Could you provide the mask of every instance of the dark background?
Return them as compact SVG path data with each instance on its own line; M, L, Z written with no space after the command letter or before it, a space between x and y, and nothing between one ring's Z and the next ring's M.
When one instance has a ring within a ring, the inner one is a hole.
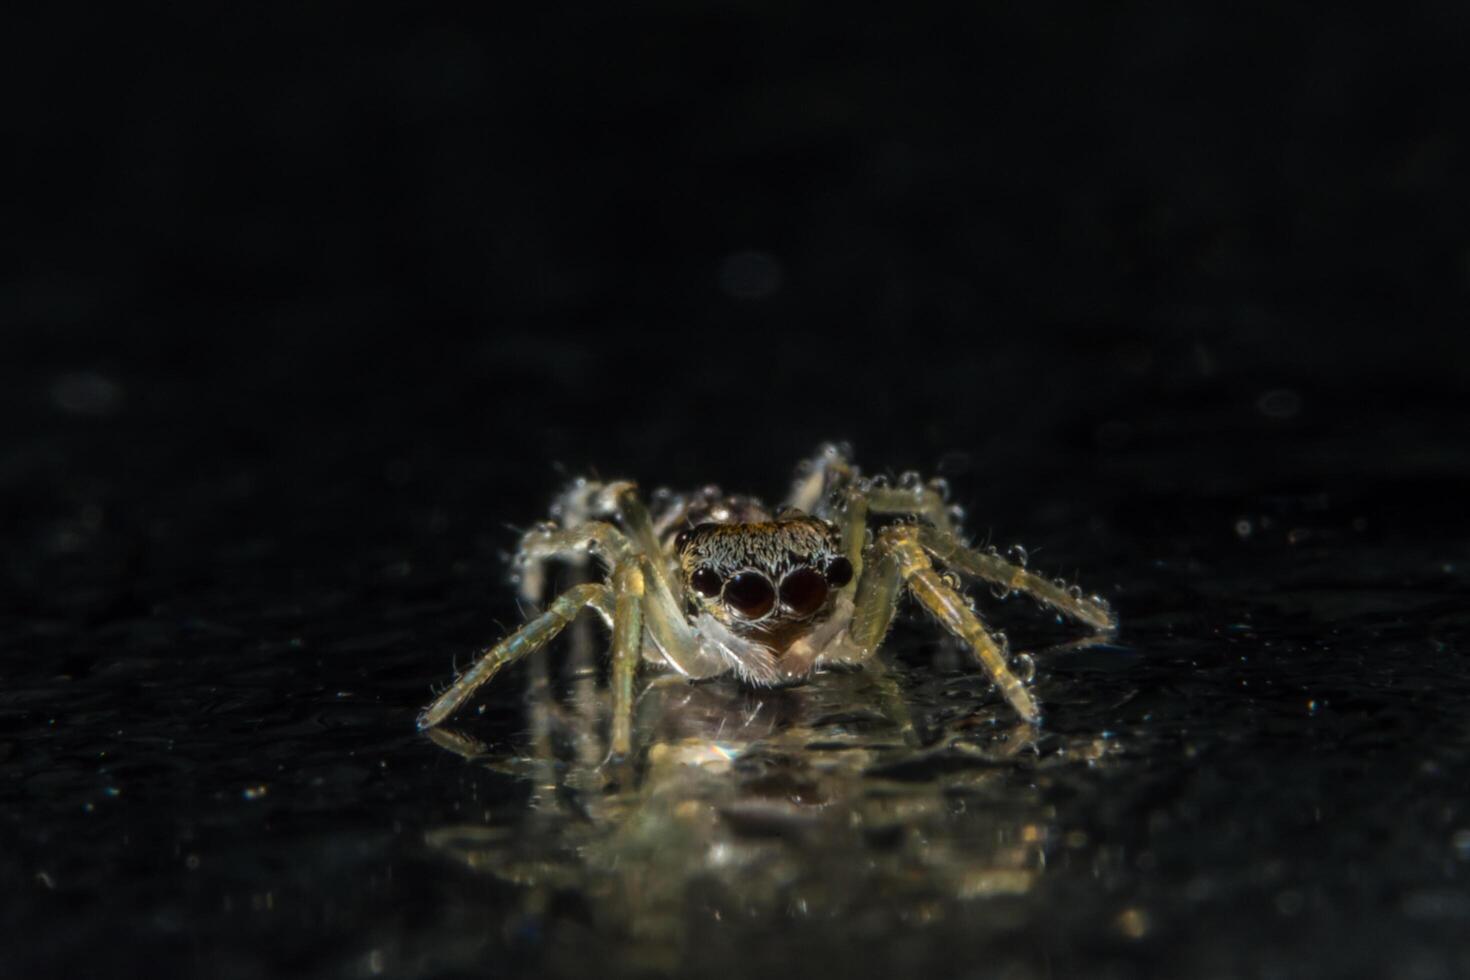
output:
M28 973L109 958L119 973L180 972L353 972L307 937L413 927L382 922L418 894L404 885L333 921L194 912L249 886L159 871L195 844L268 850L283 825L310 838L292 862L348 827L381 827L455 793L410 726L432 683L517 617L500 560L568 473L780 493L792 462L826 438L852 439L866 468L944 472L971 513L971 531L1051 549L1052 567L1113 597L1126 625L1210 632L1275 608L1307 647L1374 596L1398 596L1360 628L1366 658L1389 630L1427 679L1408 712L1450 721L1464 682L1465 523L1470 209L1464 94L1466 7L1451 3L1325 14L1281 5L917 10L727 3L399 10L311 3L269 12L224 5L67 6L14 14L1 42L7 194L0 246L0 475L4 944ZM253 820L237 814L239 792L312 747L323 771L369 742L400 774L352 772L311 824L298 807ZM1057 955L1126 972L1159 964L1266 975L1269 963L1209 959L1183 925L1141 956L1080 943ZM1385 927L1369 947L1386 959L1419 949L1423 976L1453 975L1468 896L1420 930ZM1324 911L1305 933L1330 946L1410 907L1391 897ZM1381 779L1416 764L1425 745L1369 710L1350 731L1383 734ZM1233 659L1206 649L1155 662L1165 690L1195 667ZM1465 791L1461 733L1439 791L1447 808ZM366 708L342 724L321 722L344 690ZM1346 860L1388 872L1395 860L1362 843ZM1313 956L1288 944L1278 961L1300 976Z

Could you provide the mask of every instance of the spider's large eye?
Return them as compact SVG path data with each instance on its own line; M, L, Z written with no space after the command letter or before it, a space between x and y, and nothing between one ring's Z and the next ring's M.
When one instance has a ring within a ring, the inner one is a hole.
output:
M725 585L723 594L724 602L743 618L752 620L761 618L773 608L776 598L775 590L769 581L760 573L752 571L745 571L735 576Z
M719 594L723 584L719 574L707 567L700 567L692 573L689 580L691 587L701 594L707 597L713 597Z
M826 599L828 591L827 583L820 573L810 568L800 568L789 573L782 581L780 589L780 596L783 603L799 615L805 616L815 612Z
M853 573L853 568L848 558L841 556L837 556L827 563L825 573L826 582L833 587L840 588L850 583Z

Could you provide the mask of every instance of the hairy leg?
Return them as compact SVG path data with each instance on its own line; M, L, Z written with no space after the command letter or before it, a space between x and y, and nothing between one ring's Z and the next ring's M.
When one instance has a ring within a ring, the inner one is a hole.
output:
M433 727L441 723L479 688L489 681L504 667L542 648L558 634L587 606L594 607L610 624L614 619L614 597L611 589L603 583L586 583L570 588L551 603L547 609L489 650L439 697L420 714L417 725L421 730Z
M799 467L791 489L785 501L785 505L817 516L825 516L825 506L834 487L851 479L856 471L848 460L849 448L833 443L827 443L820 447L815 457L802 463Z
M861 662L870 659L883 641L895 614L902 582L898 560L891 554L880 553L874 548L871 562L865 567L857 583L852 619L848 629L848 647L835 656L823 658L831 662Z
M954 533L950 507L941 491L933 484L917 484L898 487L870 485L859 491L865 499L869 513L881 515L902 514L914 514L930 522L935 528L947 533Z
M1100 598L1082 596L1079 591L1072 591L1024 568L996 556L974 550L963 544L955 535L936 528L920 527L917 534L918 544L927 552L957 572L1025 594L1065 615L1082 622L1100 631L1109 631L1116 628L1116 620L1112 612Z
M613 756L625 757L631 752L632 740L633 687L642 648L644 588L644 575L635 563L623 563L618 566L613 577L615 604L612 643L612 708L610 750Z
M1005 654L973 611L964 597L947 585L934 569L928 556L918 543L916 530L911 525L886 529L879 536L877 551L896 560L901 575L910 593L920 602L953 634L969 646L1003 696L1025 721L1034 723L1040 720L1040 710L1027 687L1010 669Z

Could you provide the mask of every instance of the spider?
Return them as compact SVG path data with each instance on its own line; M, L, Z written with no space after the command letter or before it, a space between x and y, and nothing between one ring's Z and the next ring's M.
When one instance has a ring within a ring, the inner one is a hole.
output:
M420 730L439 725L500 670L542 648L589 606L611 627L612 755L630 752L634 679L639 662L675 671L692 681L730 674L758 688L799 683L824 666L860 665L874 656L889 628L904 589L971 650L1011 708L1026 722L1039 723L1042 711L1024 681L1012 670L1003 644L986 629L961 589L958 576L983 580L1002 592L1019 592L1104 634L1116 628L1116 618L1103 600L1034 573L990 550L976 550L962 539L941 478L926 482L910 472L893 485L883 477L865 478L849 460L846 448L829 444L799 468L786 504L774 514L755 498L723 495L715 486L682 495L659 491L650 512L632 482L576 480L558 499L553 517L524 534L516 558L524 597L539 601L548 560L596 557L606 568L605 579L572 585L525 625L491 648L418 716ZM889 521L869 529L874 517Z

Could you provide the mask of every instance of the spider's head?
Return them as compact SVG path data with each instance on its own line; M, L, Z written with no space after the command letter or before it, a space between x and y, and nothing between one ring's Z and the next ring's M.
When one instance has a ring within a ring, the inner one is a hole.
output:
M752 523L706 523L681 531L675 540L675 554L692 602L740 635L750 637L779 652L831 615L833 594L852 579L852 565L842 553L840 532L833 524L804 515Z

